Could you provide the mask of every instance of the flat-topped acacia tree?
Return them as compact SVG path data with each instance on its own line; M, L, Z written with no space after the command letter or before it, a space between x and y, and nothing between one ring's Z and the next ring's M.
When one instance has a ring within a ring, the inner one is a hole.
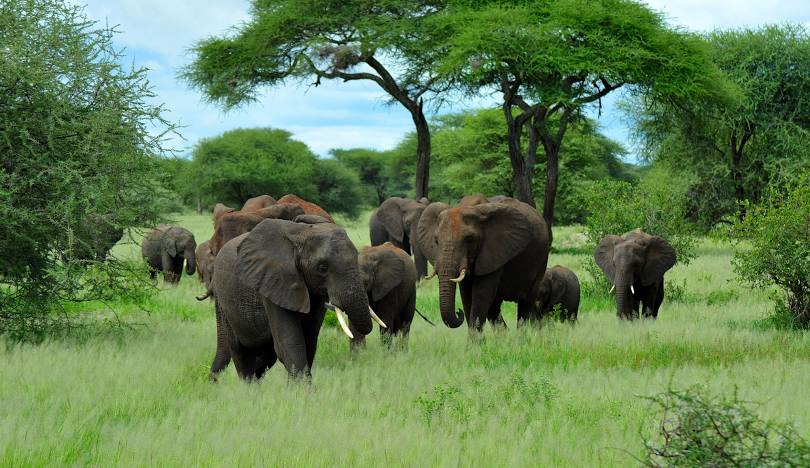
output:
M376 84L410 113L414 123L418 140L415 198L428 197L430 152L430 131L424 112L424 98L439 95L445 87L439 83L431 65L441 51L439 37L441 30L432 29L425 19L441 11L445 2L425 0L361 0L341 1L319 0L253 0L251 19L226 36L209 38L193 45L194 60L180 75L194 87L202 90L206 98L229 109L255 100L261 87L279 86L290 79L319 85L323 79L337 79L345 81L367 80Z
M551 231L559 172L559 154L568 125L581 117L589 106L600 104L603 97L624 86L668 100L684 97L715 93L716 84L723 79L707 58L703 43L695 37L667 26L661 15L638 2L630 0L531 0L513 1L459 0L446 6L444 14L428 20L442 25L448 42L444 47L447 52L435 66L452 81L465 87L468 94L476 96L490 91L499 94L508 132L508 146L517 198L534 206L533 175L537 151L542 145L547 165L543 215Z

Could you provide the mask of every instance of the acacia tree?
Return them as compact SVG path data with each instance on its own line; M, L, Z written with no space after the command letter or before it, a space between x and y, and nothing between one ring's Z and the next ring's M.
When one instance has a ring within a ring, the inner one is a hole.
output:
M50 314L66 302L139 296L148 281L135 281L133 265L113 257L102 263L84 258L88 249L93 247L95 223L102 230L152 225L159 220L155 192L156 154L162 153L162 134L152 134L149 130L157 127L171 132L172 126L161 117L162 107L148 102L154 97L142 69L128 70L119 65L123 55L113 47L114 30L99 27L84 16L83 10L62 0L5 0L0 3L0 173L0 287L0 332L21 338L37 334L52 325L67 323Z
M670 99L706 94L718 76L697 39L667 26L661 16L640 3L629 0L561 0L550 2L543 0L528 0L517 2L460 0L447 9L449 14L437 19L449 29L447 51L438 67L455 81L463 83L471 95L495 91L501 95L502 109L507 128L508 148L517 198L534 206L532 183L537 151L541 146L545 155L547 171L542 215L551 230L558 184L560 150L569 124L582 117L589 105L600 105L603 97L624 86Z
M441 30L431 28L425 20L441 10L443 2L434 0L357 0L347 1L313 0L267 0L253 2L251 19L231 35L203 40L192 47L196 58L181 74L193 87L201 89L209 100L230 108L255 100L260 89L265 86L277 86L290 79L320 84L322 79L337 79L345 81L363 80L373 82L410 113L415 126L418 142L417 148L416 199L428 195L430 152L430 131L424 112L424 97L440 94L445 88L440 86L430 64L440 52L438 36Z
M674 167L685 168L697 178L692 188L694 207L699 221L708 226L737 211L739 201L757 202L770 184L782 185L810 167L810 37L805 26L798 25L769 26L755 30L748 29L716 31L707 35L711 59L740 91L740 100L729 101L690 100L675 108L646 98L635 102L632 115L637 117L637 128L650 158L668 162ZM745 213L744 204L739 211L741 218Z

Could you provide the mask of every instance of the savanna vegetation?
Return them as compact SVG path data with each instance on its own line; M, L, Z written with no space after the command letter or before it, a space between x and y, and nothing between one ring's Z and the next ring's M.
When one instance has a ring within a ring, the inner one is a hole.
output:
M249 21L222 37L200 38L178 80L226 109L250 104L267 88L290 82L370 80L410 113L415 128L393 149L337 148L320 157L288 132L262 123L198 141L188 155L176 157L164 148L166 133L178 130L165 117L143 69L125 67L114 41L116 31L87 19L82 9L60 0L8 0L0 6L0 282L0 464L14 466L68 465L495 466L804 466L809 463L810 307L810 144L810 40L805 27L792 24L694 34L668 24L659 13L633 0L495 1L256 1ZM478 339L442 325L436 281L418 283L417 309L438 325L415 318L407 347L385 348L374 331L366 348L353 354L330 314L322 330L311 385L290 382L279 364L257 383L240 381L232 365L213 383L208 375L216 341L213 302L194 300L204 286L187 274L176 288L150 284L139 246L145 231L165 221L189 228L200 243L213 235L211 210L217 202L238 208L255 195L294 193L330 211L358 248L369 244L370 211L392 195L455 204L463 195L510 195L535 205L554 230L548 266L561 264L576 272L582 285L578 323L517 327L515 304L504 302L505 330L488 327ZM638 229L667 239L679 257L665 279L666 297L658 320L617 321L610 283L594 261L594 248L604 236ZM604 134L596 118L602 98L622 88L624 109L642 150L641 160L629 162L628 149ZM497 95L500 107L431 115L449 101ZM93 245L109 230L114 248L101 256Z

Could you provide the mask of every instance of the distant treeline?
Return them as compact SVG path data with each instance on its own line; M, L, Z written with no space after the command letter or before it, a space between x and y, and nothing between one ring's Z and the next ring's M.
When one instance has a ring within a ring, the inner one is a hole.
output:
M390 196L414 196L415 169L412 161L416 143L415 133L409 133L393 150L383 151L361 148L331 150L329 158L319 158L304 144L295 140L284 130L264 128L230 130L220 136L203 140L194 148L191 158L164 159L163 184L169 191L167 208L181 208L171 199L175 193L179 202L188 207L207 209L219 202L238 207L247 199L265 193L273 195L293 193L322 205L328 210L354 216L365 209L375 207ZM451 202L471 193L514 195L515 190L507 151L507 138L498 109L483 109L464 113L439 116L433 122L433 157L431 167L431 199ZM585 120L573 127L562 151L562 165L568 177L561 181L557 217L563 223L582 222L586 216L580 200L587 185L599 180L620 180L633 182L638 179L640 167L622 161L627 152L621 145L601 134L595 122ZM535 180L536 193L542 195L543 179Z

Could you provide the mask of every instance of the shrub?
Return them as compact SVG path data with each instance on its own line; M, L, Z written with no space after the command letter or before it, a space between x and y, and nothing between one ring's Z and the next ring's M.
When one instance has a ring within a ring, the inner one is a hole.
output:
M8 0L0 3L0 90L0 220L0 333L9 333L18 338L40 336L49 325L68 325L53 313L66 303L140 294L149 282L133 283L133 265L112 259L102 263L82 258L92 245L83 245L83 226L95 216L111 214L116 228L154 225L160 216L155 206L156 154L162 153L162 131L172 131L172 126L161 117L162 106L151 104L153 95L143 70L125 70L119 63L122 56L113 46L114 30L99 27L85 18L81 8L60 0ZM153 136L149 130L156 130L160 136Z
M810 177L806 178L783 191L771 190L762 203L755 205L749 203L745 206L747 214L743 220L737 220L731 230L731 237L737 247L733 261L734 269L740 279L753 286L763 288L777 287L782 294L781 298L777 296L777 310L788 310L793 319L794 327L805 329L810 328Z
M698 386L682 391L670 391L650 398L662 411L656 440L644 440L645 452L641 461L644 466L655 467L688 467L701 466L724 467L757 467L810 466L810 445L789 425L763 420L750 408L750 404L739 399L736 392L728 397L709 397Z

